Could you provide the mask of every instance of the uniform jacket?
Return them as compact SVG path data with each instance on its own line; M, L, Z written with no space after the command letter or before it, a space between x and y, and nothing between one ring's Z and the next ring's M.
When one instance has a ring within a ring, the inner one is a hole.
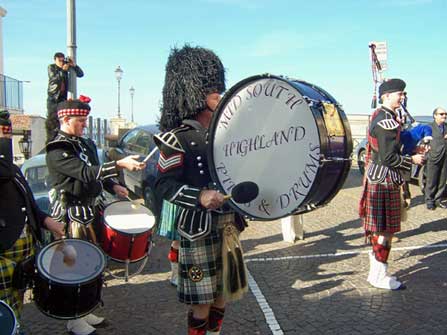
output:
M48 216L39 209L35 202L32 192L19 168L11 162L6 159L0 154L0 253L10 248L19 237L27 221L33 231L33 236L41 239L40 227L44 226L43 220Z
M209 171L207 157L207 143L208 130L195 120L184 120L181 126L173 130L153 136L155 141L160 150L159 162L157 166L159 173L155 184L156 194L162 198L182 207L178 216L177 222L179 234L188 239L195 240L205 236L209 233L212 224L218 214L230 210L225 208L217 211L211 211L201 206L199 200L200 192L205 189L214 189L215 185L212 181ZM236 225L242 231L244 226L242 217L236 214Z
M390 110L383 106L373 115L370 123L369 132L369 141L371 148L371 158L372 162L369 166L367 173L368 181L372 183L382 183L388 175L392 181L397 184L402 184L403 180L400 171L411 171L411 156L405 156L401 153L400 130L400 125L396 119L396 115Z
M113 178L118 175L115 162L110 162L100 165L97 153L96 146L92 140L66 134L60 130L54 140L48 143L46 147L47 153L46 158L50 179L51 191L52 195L50 197L52 216L58 219L63 219L64 212L72 207L75 212L91 221L93 215L89 206L94 206L96 198L102 193L103 189L113 193L113 185L116 184ZM74 206L80 206L75 209Z
M446 154L447 150L447 140L443 138L447 133L447 124L444 124L444 134L441 133L438 126L436 122L434 122L429 126L431 126L433 139L431 141L430 145L431 149L428 153L428 159L436 164L441 161Z
M68 83L68 76L69 72L64 70L55 64L50 64L48 67L48 100L49 100L55 103L63 101L67 99ZM77 66L73 67L77 77L83 77L84 73L80 67L76 65Z

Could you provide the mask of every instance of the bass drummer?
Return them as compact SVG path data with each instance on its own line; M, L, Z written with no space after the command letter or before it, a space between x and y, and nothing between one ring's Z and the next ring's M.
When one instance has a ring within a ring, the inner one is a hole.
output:
M212 182L207 164L207 139L210 122L225 87L225 77L224 68L220 60L211 50L185 45L182 49L173 48L167 62L160 121L160 129L169 130L155 136L155 140L160 150L158 165L159 174L156 181L156 191L162 198L171 202L181 208L176 222L181 239L179 253L179 270L177 293L180 302L191 306L188 317L188 335L220 334L226 305L224 272L226 259L232 259L230 266L234 273L232 291L240 298L246 288L246 281L238 286L238 278L243 278L246 272L242 257L222 257L223 247L226 236L233 234L237 236L238 232L244 229L244 222L240 215L230 211L221 210L225 200L222 194L212 189Z
M138 156L128 156L120 160L108 162L100 166L96 146L92 140L83 137L84 130L87 124L87 119L90 112L90 98L81 95L77 100L68 100L57 104L58 117L60 124L60 129L54 139L49 142L46 147L47 153L46 160L51 181L50 199L52 216L66 223L68 228L68 237L73 238L81 238L96 243L96 235L93 227L97 211L98 197L102 194L103 189L122 198L128 196L128 190L113 180L118 176L118 169L139 170L145 168L145 163L137 161ZM68 321L67 330L76 335L84 335L93 334L96 326L103 322L104 318L90 314L85 317Z
M36 204L32 193L21 171L13 162L12 129L9 112L5 110L0 110L0 299L6 302L13 310L18 321L23 304L23 296L26 284L25 264L33 265L33 260L31 256L35 253L35 245L41 242L41 227L52 231L57 239L64 235L64 225L50 217L40 210Z

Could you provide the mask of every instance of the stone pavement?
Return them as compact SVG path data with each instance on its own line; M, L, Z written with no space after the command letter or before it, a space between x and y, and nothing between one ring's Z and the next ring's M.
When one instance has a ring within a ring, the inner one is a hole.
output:
M447 327L445 312L447 305L447 231L446 210L438 209L432 212L426 210L420 192L416 186L412 186L413 199L407 222L403 223L403 230L398 234L399 240L394 244L390 259L390 271L398 276L408 287L405 291L391 292L372 288L366 281L369 264L363 234L357 214L357 207L361 189L361 180L358 170L353 169L343 188L329 205L305 215L305 239L292 244L282 241L280 222L252 222L242 236L250 278L250 291L244 299L228 306L222 334L288 334L445 334ZM108 321L107 327L98 329L97 334L151 334L180 335L185 334L186 307L176 301L175 289L169 285L169 265L166 258L170 242L157 238L150 260L141 274L130 279L128 283L107 276L107 286L103 289L104 307L97 310L96 314L105 316ZM23 320L28 335L55 334L66 334L64 321L48 318L39 311L29 299L25 305Z

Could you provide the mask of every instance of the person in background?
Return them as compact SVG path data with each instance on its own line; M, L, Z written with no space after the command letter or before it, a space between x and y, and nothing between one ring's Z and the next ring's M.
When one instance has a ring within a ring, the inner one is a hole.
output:
M444 209L447 208L446 204L442 202L446 188L447 170L447 131L445 121L446 123L447 114L446 110L440 107L434 109L433 114L434 122L430 124L432 131L432 139L430 145L431 148L427 155L427 161L425 171L426 175L425 198L426 206L428 210L433 210L437 207Z
M54 54L54 63L48 66L47 112L46 126L47 132L47 142L53 139L59 127L57 113L57 104L63 101L67 100L68 88L70 71L70 67L78 78L85 76L82 70L71 58L65 56L61 51Z
M23 278L26 274L22 272L25 262L33 262L32 257L36 251L36 246L42 242L41 228L49 229L58 239L64 235L64 224L56 221L40 210L36 203L32 193L19 167L13 163L12 128L8 111L0 109L0 299L6 302L13 310L20 326L20 316L23 304L23 298L26 284L17 278ZM22 327L20 334L24 333ZM20 271L23 276L19 275Z

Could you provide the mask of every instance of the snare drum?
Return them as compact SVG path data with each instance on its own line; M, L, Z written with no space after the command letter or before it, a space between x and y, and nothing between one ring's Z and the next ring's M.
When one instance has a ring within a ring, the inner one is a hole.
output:
M223 194L231 194L231 189L237 184L247 181L255 182L259 188L259 196L248 204L239 204L232 200L228 202L237 211L255 220L273 220L297 213L302 213L326 204L335 196L342 186L350 169L350 155L352 151L352 142L350 128L341 105L327 92L315 85L299 80L270 75L260 75L245 79L231 88L222 99L213 117L209 131L211 144L208 154L208 162L213 180Z
M127 261L134 262L138 261L146 257L150 246L150 239L155 222L155 218L149 209L141 205L134 205L129 201L118 201L108 205L104 211L104 220L101 246L106 254L112 259L116 261L123 262Z
M93 244L83 240L73 239L57 240L46 246L38 255L36 260L38 273L35 279L34 294L35 303L42 312L48 316L59 319L72 319L82 317L92 312L101 301L101 294L103 283L103 273L105 269L106 261L103 252Z
M17 331L17 324L15 316L13 311L8 304L7 305L4 301L0 300L0 335L15 335Z

